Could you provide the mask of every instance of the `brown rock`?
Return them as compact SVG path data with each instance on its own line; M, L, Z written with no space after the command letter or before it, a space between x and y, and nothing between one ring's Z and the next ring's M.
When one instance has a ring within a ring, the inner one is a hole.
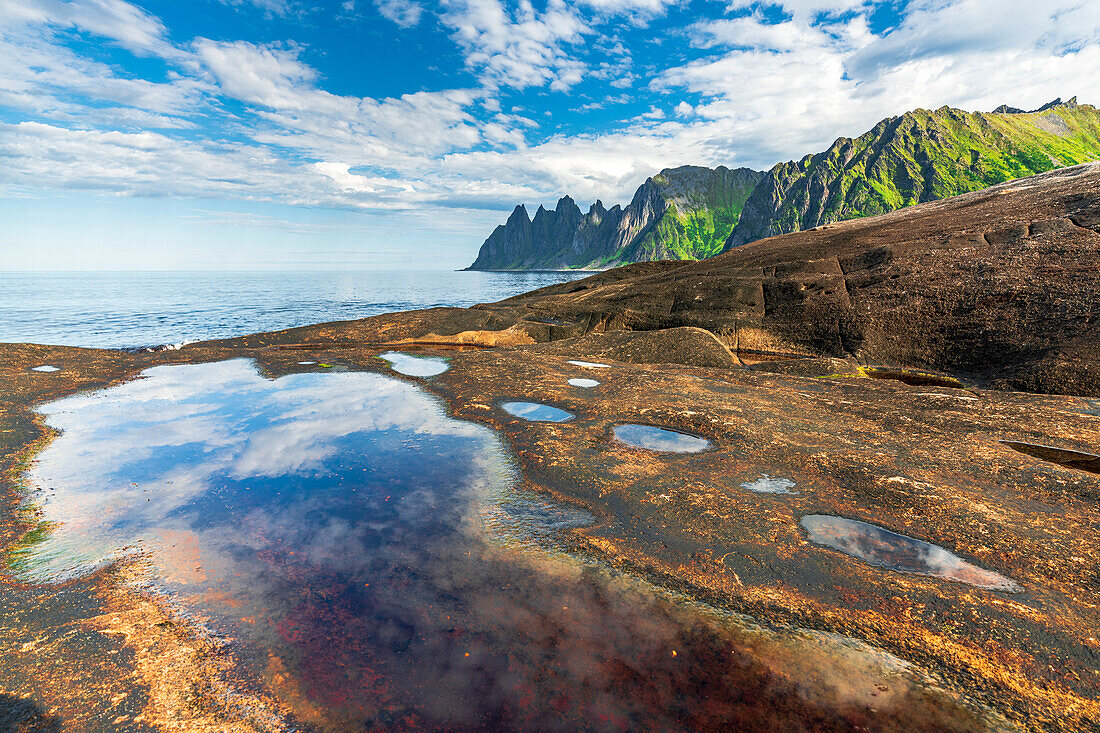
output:
M690 326L708 330L732 350L776 351L815 357L854 358L862 363L947 372L993 387L1100 396L1100 232L1100 164L1086 164L996 186L986 190L865 219L762 240L707 260L691 263L644 263L475 308L518 319L536 315L582 332L623 330L646 331Z

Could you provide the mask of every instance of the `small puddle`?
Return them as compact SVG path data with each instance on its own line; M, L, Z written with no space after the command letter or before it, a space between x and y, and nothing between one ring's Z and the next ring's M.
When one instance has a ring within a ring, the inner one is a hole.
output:
M584 388L590 388L600 385L599 381L593 379L581 378L572 378L567 380L567 383L572 386Z
M755 481L742 483L741 488L758 493L781 494L787 494L796 495L800 492L791 491L796 485L795 481L783 478L774 478L764 474Z
M418 357L398 352L391 352L382 353L379 357L389 362L392 369L397 372L406 376L421 377L435 376L449 370L449 365L445 359L438 357Z
M528 402L507 402L500 405L503 410L514 416L525 420L539 422L568 422L576 417L570 412L544 404Z
M313 365L317 363L316 361L299 361L298 364L301 365Z
M711 446L710 441L700 437L689 434L642 424L623 424L614 426L613 431L614 438L618 441L631 446L653 451L683 453L691 453L703 451Z
M610 365L599 363L589 362L585 361L571 360L566 363L568 363L577 366L589 368L610 368Z
M1069 468L1094 473L1100 474L1100 455L1093 454L1039 444L1034 444L1025 442L1002 440L1001 443L1023 454Z
M44 365L40 366L32 367L31 370L37 372L55 372L60 371L59 367L48 365Z
M1018 592L1022 590L1017 583L995 572L983 569L968 562L939 546L890 531L872 524L830 515L808 515L801 518L801 524L807 531L810 542L839 550L873 565L901 572L939 577L968 584L985 589Z

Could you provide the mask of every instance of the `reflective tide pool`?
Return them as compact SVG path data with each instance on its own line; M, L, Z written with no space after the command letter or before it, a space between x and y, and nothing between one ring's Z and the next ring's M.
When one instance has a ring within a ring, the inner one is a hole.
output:
M872 524L830 515L806 515L800 521L809 534L809 541L839 550L874 565L892 570L945 578L988 589L1016 592L1022 590L1017 583L995 572L983 569L963 560L942 547L890 531Z
M448 370L449 366L445 359L438 357L418 357L398 352L392 352L381 353L380 358L389 362L392 369L397 372L406 376L425 377L438 375Z
M593 522L593 516L523 490L499 438L488 429L447 417L443 405L412 385L379 374L324 371L266 379L246 360L152 368L134 382L67 398L40 408L50 426L61 430L26 474L45 521L8 556L8 568L26 582L50 584L85 575L120 557L140 556L146 589L224 638L242 676L272 693L299 729L627 730L737 727L761 709L781 710L785 720L817 719L822 711L739 647L733 632L658 596L636 582L536 549L554 546L555 534Z
M796 483L790 479L774 477L764 474L754 481L741 483L741 488L758 493L785 494L796 494L799 493L791 490L796 487Z
M700 437L680 432L643 424L623 424L614 426L613 431L614 438L618 441L631 446L653 451L666 452L688 453L699 452L710 447L710 441Z
M374 532L399 526L399 517L415 517L422 522L441 521L440 494L447 497L451 512L460 497L465 503L487 487L510 479L503 449L490 430L447 418L440 405L410 385L372 373L294 374L275 381L263 378L247 360L152 368L139 380L103 391L70 397L40 409L50 425L62 432L40 456L27 478L45 491L45 520L58 526L38 543L19 549L19 574L26 580L49 582L83 574L130 551L152 550L154 560L168 563L162 570L179 570L180 536L205 546L201 575L217 573L246 547L292 542L303 560L325 559L327 551L316 540L338 540L366 521ZM441 460L416 460L425 453Z
M564 422L572 420L575 416L569 412L546 404L527 402L506 402L501 404L501 408L508 413L525 420L537 422Z

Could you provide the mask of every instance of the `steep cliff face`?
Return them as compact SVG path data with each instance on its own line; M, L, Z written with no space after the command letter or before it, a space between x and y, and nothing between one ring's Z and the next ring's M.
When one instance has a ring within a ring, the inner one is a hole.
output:
M523 269L600 268L644 260L699 259L718 252L739 216L745 201L764 173L748 169L708 168L693 166L667 169L645 181L625 208L617 205L607 210L599 200L584 215L569 196L562 197L553 211L540 207L532 221L523 206L517 206L505 224L497 227L483 245L470 270Z
M725 250L776 234L800 231L836 221L879 214L915 204L979 190L990 185L1100 158L1100 113L1094 106L1077 104L1075 98L1065 103L1058 100L1027 114L1002 104L995 113L971 113L946 107L933 111L920 109L881 122L857 139L839 138L827 151L773 167L745 202L742 215L725 243Z
M715 169L685 166L671 171L664 171L648 180L635 197L636 202L642 193L665 202L666 206L662 214L651 221L648 229L641 231L632 244L625 245L621 263L657 260L698 260L719 253L729 233L737 222L747 199L763 177L763 173L744 168L733 170L721 166Z

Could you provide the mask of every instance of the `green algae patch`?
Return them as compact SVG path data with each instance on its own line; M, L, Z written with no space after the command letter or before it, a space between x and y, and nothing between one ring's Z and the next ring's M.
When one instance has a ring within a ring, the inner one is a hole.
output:
M959 379L945 375L920 371L870 367L861 367L860 371L863 376L874 379L886 379L899 381L912 386L946 387L953 388L964 388L965 386Z
M45 433L28 443L12 462L2 478L6 491L14 500L9 521L0 540L0 570L6 575L14 574L24 567L33 549L45 541L56 527L55 523L42 520L40 508L33 499L34 489L27 477L37 456L45 449L56 436L56 431L46 426ZM40 429L41 424L35 421Z
M869 379L898 381L911 386L934 387L941 387L965 389L965 383L951 376L929 372L914 370L879 367L856 367L856 371L848 373L834 373L816 376L820 379Z
M59 527L58 523L46 520L39 521L17 541L15 545L6 551L3 558L3 565L6 573L12 575L18 575L33 566L36 562L36 549L48 540L53 532Z

